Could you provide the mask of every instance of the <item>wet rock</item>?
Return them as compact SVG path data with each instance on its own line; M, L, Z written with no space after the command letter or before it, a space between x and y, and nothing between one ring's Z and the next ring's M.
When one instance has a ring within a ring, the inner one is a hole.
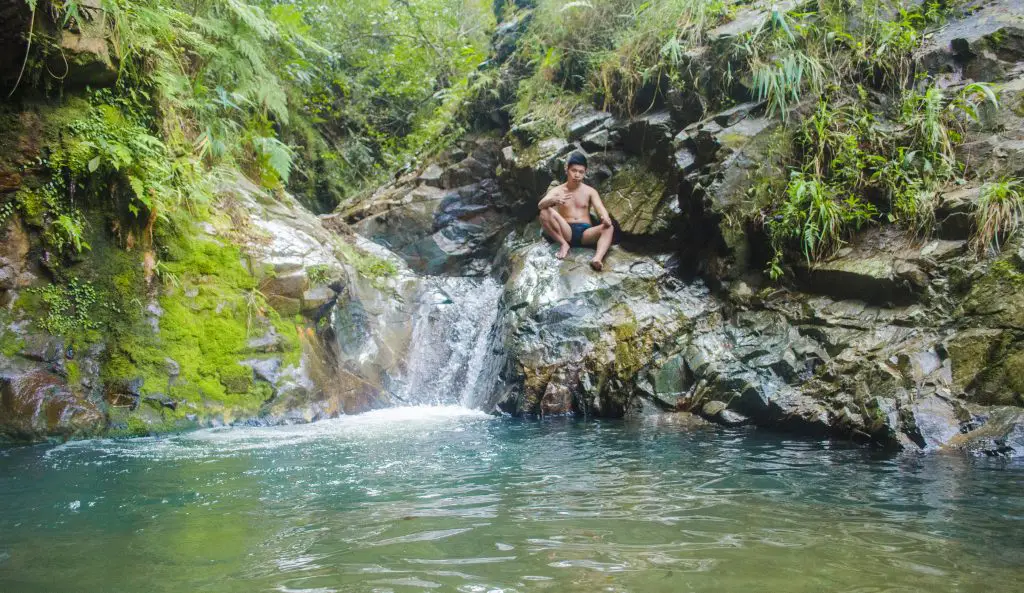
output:
M953 74L977 81L992 81L1001 78L1016 63L1024 61L1024 4L1018 0L1007 1L988 4L961 19L952 21L928 38L919 50L917 56L923 68L931 72Z
M500 145L491 138L465 142L464 157L456 164L441 168L442 186L452 188L446 191L427 185L416 186L406 181L383 187L367 198L345 207L341 215L360 234L400 255L414 271L430 274L451 273L479 273L490 259L505 228L516 220L520 205L514 196L505 196L493 178L495 165L500 161L509 175L531 175L518 167L517 155L511 146L500 150ZM532 196L534 203L540 198Z
M661 176L638 163L633 162L620 168L607 182L598 186L603 202L613 219L617 221L624 236L637 239L648 250L654 246L653 241L666 240L671 236L675 229L676 218L679 214L677 196L668 191Z
M1024 330L1024 291L1019 290L1024 278L1024 272L1019 268L1005 262L997 266L991 266L981 278L971 284L970 291L964 301L963 306L964 312L968 315L984 319L986 325L997 327Z
M677 88L672 88L667 93L666 100L675 128L680 129L702 119L704 115L704 106L699 93Z
M309 286L309 280L305 271L301 270L293 273L272 276L263 280L260 285L259 290L268 298L276 296L292 299L300 299Z
M961 188L954 191L941 194L935 211L936 225L936 235L942 239L957 240L969 240L974 223L973 217L976 204L980 194L980 187L972 187L970 188Z
M607 129L600 129L584 136L580 143L581 147L588 152L606 151L614 148L620 142L620 133Z
M955 407L946 398L934 396L915 400L910 407L913 425L906 430L924 451L943 447L961 433L961 417Z
M0 231L0 286L0 292L28 287L36 277L30 272L31 266L28 258L30 247L29 237L18 215L8 216L5 226Z
M701 416L715 423L731 427L742 426L750 423L750 420L746 417L729 409L726 403L719 401L711 401L704 404L701 409Z
M572 412L572 393L567 385L563 382L551 381L547 386L541 398L539 405L540 416L563 415L568 414ZM564 382L564 377L560 379Z
M458 163L444 170L443 175L443 179L444 187L449 188L471 185L491 176L493 172L488 164L482 162L471 156L468 156Z
M1016 458L1024 456L1024 409L1017 407L1001 407L983 410L975 419L981 426L962 434L955 435L947 442L947 448L981 456L1002 456Z
M0 373L0 437L20 441L38 441L50 436L68 437L93 435L101 431L105 424L103 415L91 402L76 395L59 377L39 368L17 371L9 368Z
M915 248L908 237L898 229L879 229L864 233L850 246L842 249L835 257L815 265L807 274L806 287L811 291L841 299L862 300L869 303L884 305L905 305L916 301L928 285L931 278L921 264L920 247Z
M309 314L317 311L332 301L336 295L332 289L326 286L318 286L305 291L302 296L302 308L303 312Z
M255 379L269 383L273 385L277 384L282 366L282 359L275 357L274 358L258 359L250 359L242 361L238 364L251 368Z
M139 378L131 380L121 380L109 381L105 384L103 397L105 402L109 405L115 407L127 408L133 410L138 406L142 393L143 380Z
M642 375L637 377L637 389L665 409L672 410L678 409L688 393L692 385L692 379L686 364L685 358L680 352L661 360L655 360L651 365Z
M550 385L562 386L575 395L571 410L578 415L617 416L639 411L639 398L654 391L659 396L670 397L651 385L652 368L659 351L671 346L696 319L706 315L711 304L702 285L682 285L665 269L666 258L635 255L617 247L610 252L603 273L594 272L587 264L592 251L575 249L564 262L553 257L553 247L546 243L512 239L506 245L505 267L508 275L499 324L503 331L507 364L502 376L511 390L498 405L513 414L537 414ZM575 373L565 373L564 369L575 369ZM670 390L667 380L662 387Z
M278 295L268 295L266 301L281 317L290 317L301 314L302 309L302 303L300 299Z
M670 113L666 110L644 115L628 122L623 133L622 143L626 150L638 155L653 153L658 160L667 161L668 155L672 153L672 141L674 134L674 124Z

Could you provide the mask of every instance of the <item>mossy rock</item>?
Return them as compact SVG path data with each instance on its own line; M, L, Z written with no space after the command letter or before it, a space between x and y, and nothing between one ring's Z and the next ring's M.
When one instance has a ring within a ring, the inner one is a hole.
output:
M639 163L634 163L624 167L598 188L601 198L610 214L619 224L621 229L626 235L650 240L654 238L664 239L672 234L678 210L675 194L668 194L663 177Z

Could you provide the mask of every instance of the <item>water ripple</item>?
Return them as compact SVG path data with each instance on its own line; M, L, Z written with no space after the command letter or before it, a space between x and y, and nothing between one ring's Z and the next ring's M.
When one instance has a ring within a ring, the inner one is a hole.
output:
M409 591L661 591L928 592L1015 591L1024 580L1022 465L942 456L883 457L835 443L782 440L744 431L710 429L693 432L665 423L543 421L536 424L497 419L459 408L412 408L381 411L307 426L218 429L155 439L82 441L54 447L9 450L0 455L0 591L107 590L338 592Z

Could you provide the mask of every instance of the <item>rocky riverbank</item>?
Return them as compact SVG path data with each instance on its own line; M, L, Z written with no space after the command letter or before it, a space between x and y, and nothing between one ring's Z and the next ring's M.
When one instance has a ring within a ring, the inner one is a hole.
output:
M700 65L690 87L672 89L639 116L580 108L558 135L509 124L507 114L480 106L485 124L442 154L399 173L394 181L326 216L313 216L286 192L266 192L239 175L220 181L210 219L157 242L127 232L103 209L93 204L89 252L56 271L49 263L43 225L21 211L5 214L1 267L0 435L14 440L145 433L224 423L305 421L400 403L399 386L407 384L415 321L427 302L460 306L452 291L431 277L490 278L503 286L495 315L475 347L488 350L474 369L488 390L473 402L489 411L525 416L568 414L602 418L649 414L693 414L728 426L744 425L913 450L957 449L982 454L1024 455L1024 242L1014 236L996 256L979 255L971 245L976 210L986 180L1024 176L1024 13L1014 1L989 3L943 26L913 57L917 66L951 90L982 81L993 85L999 103L967 126L955 150L970 170L940 192L932 231L925 236L884 221L869 225L820 262L793 259L783 279L771 280L763 271L773 255L768 232L748 217L750 198L765 178L785 178L778 141L815 108L807 102L794 106L787 120L771 114L750 88L728 88L729 101L716 101L728 63L714 59L716 47L761 28L772 12L750 5L710 32L692 63ZM580 249L560 263L534 223L537 198L555 181L572 150L589 155L589 176L622 229L603 274L591 271ZM0 191L10 201L32 183L33 161L59 142L60 121L80 116L73 102L58 108L31 105L5 111L12 137L1 146ZM531 17L523 6L496 33L492 68L515 82L517 37ZM77 336L59 332L53 312L113 317L104 336L86 323ZM128 294L136 313L104 309L97 295ZM54 292L56 274L79 288Z

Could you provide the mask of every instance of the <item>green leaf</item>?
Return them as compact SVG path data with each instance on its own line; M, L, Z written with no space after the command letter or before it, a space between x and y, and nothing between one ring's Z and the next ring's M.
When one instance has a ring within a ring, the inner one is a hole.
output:
M100 156L96 156L87 163L88 171L91 173L95 172L98 168L100 164Z

